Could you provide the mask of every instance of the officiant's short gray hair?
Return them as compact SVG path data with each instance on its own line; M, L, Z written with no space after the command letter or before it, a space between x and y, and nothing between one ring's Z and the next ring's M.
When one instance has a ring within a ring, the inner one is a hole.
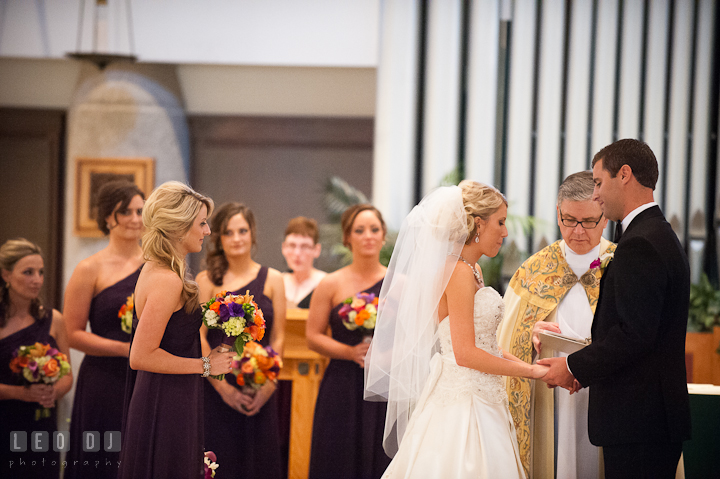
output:
M592 199L594 187L594 183L592 171L588 170L570 174L559 187L557 201L557 205L559 208L563 201L588 201Z

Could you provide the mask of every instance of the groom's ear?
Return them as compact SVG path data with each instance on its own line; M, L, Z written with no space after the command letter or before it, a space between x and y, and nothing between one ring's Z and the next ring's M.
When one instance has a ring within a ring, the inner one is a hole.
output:
M618 170L618 175L617 173L616 177L619 177L623 184L627 184L633 176L633 172L632 169L629 165L625 164Z

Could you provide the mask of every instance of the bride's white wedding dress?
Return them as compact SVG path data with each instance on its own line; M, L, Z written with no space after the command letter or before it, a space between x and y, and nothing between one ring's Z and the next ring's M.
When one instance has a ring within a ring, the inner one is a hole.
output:
M449 321L446 317L438 326L441 351L432 358L430 374L409 422L398 451L382 478L443 478L504 479L525 477L519 455L515 429L509 412L504 378L463 367L457 365L452 347ZM474 302L475 345L495 356L501 356L497 342L496 331L503 317L504 305L501 297L493 288L485 287L476 292Z

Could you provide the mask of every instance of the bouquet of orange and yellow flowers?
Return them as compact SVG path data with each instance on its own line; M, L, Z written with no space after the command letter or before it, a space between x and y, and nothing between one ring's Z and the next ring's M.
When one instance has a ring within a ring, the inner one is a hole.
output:
M118 313L118 316L121 321L121 328L123 332L130 334L132 331L133 314L134 302L134 295L128 296L125 304L123 304Z
M35 344L28 346L21 346L13 353L13 357L9 365L12 372L18 374L23 382L27 385L38 383L52 384L70 372L71 368L66 355L48 344L36 342ZM35 414L35 420L39 420L42 417L50 417L50 410L47 408L38 408Z
M344 326L349 330L358 330L363 333L365 343L369 342L375 327L377 315L378 297L373 293L361 292L346 299L338 312Z
M253 296L247 291L245 295L236 295L229 292L222 292L201 306L203 322L209 328L222 330L225 334L222 343L229 350L234 348L237 354L241 355L247 342L252 340L259 341L264 337L265 329L265 323L262 311L253 300Z
M276 381L282 365L282 360L277 352L272 347L268 346L264 347L257 342L251 341L245 345L242 355L236 356L232 363L233 373L237 377L236 381L238 385L242 387L243 392L251 396L269 380Z

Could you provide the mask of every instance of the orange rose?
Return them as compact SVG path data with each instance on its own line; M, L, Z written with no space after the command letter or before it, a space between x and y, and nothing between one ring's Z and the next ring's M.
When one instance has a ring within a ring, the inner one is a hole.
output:
M267 378L270 380L274 380L277 378L277 374L275 372L269 371L266 374Z
M259 341L263 339L265 333L265 329L263 328L264 329L259 329L257 341Z
M247 331L251 336L253 340L258 341L262 338L260 337L259 336L259 331L263 331L261 329L254 325L250 326L246 328Z
M30 355L33 357L40 357L45 356L47 352L49 349L49 345L44 345L38 342L39 343L35 343L34 348L30 351Z
M244 374L248 374L253 373L254 368L253 367L250 361L246 361L241 367L241 372Z
M239 386L244 386L245 384L244 376L242 375L238 375L236 381Z
M210 307L209 309L214 311L215 313L219 314L219 310L220 308L221 302L214 302Z
M260 355L256 356L256 360L260 369L264 371L273 367L274 363L273 359L269 357L265 356L258 356Z
M67 357L64 353L60 352L59 351L56 355L56 359L57 358L62 361L67 362Z
M245 346L244 350L247 355L252 355L256 354L258 350L263 348L257 343L255 342L247 342Z
M261 385L265 383L266 381L266 377L261 371L257 371L254 376L254 383L257 384Z
M355 318L355 322L358 326L362 326L366 320L370 317L370 313L367 310L363 309L357 314Z
M10 368L13 373L20 373L23 369L20 365L20 357L17 357L10 361Z
M376 296L372 302L373 305L376 306L377 306L379 302L379 298L377 297Z
M254 319L254 324L259 327L263 326L264 325L264 321L262 317L260 315L256 315Z
M43 370L46 377L54 377L59 373L60 369L58 363L55 359L51 359L43 365Z

